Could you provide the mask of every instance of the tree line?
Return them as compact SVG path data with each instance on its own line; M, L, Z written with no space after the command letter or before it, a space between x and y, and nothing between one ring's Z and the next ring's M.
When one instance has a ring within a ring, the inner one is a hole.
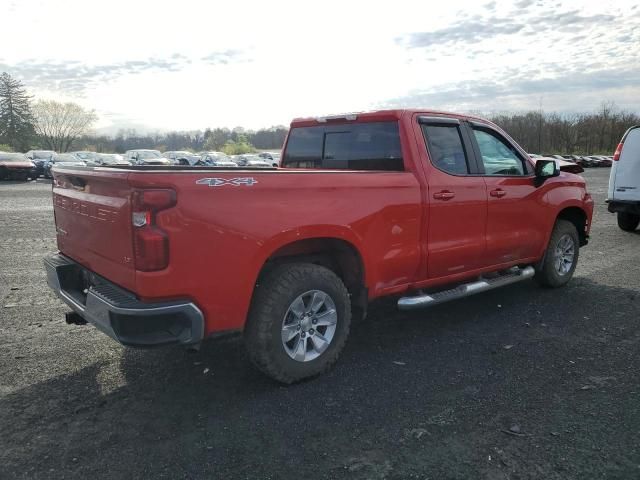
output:
M586 113L564 114L533 111L518 113L504 113L487 115L489 119L498 125L517 141L527 151L533 153L556 154L612 154L623 134L630 126L640 124L640 115L619 109L612 103L604 103L596 112ZM255 131L246 130L241 127L208 129L201 131L142 134L132 130L121 130L114 136L106 136L86 135L78 139L78 145L85 149L108 152L123 152L130 149L141 148L154 148L160 150L220 150L230 153L244 153L252 150L281 149L288 130L284 125Z
M35 147L63 152L74 150L90 150L107 153L119 153L138 148L151 148L163 151L174 150L189 150L193 151L218 150L231 154L246 153L251 151L281 148L288 131L287 127L279 126L253 131L238 127L232 129L220 128L183 132L174 131L165 133L140 133L133 129L122 129L114 136L93 134L91 129L97 120L96 113L72 102L65 103L49 100L35 100L27 92L23 84L6 73L1 73L0 78L0 150L26 151ZM612 102L604 102L597 111L589 113L564 114L535 111L494 114L487 116L506 131L528 152L550 154L611 154L627 128L640 123L640 116L636 113L620 110Z
M491 120L502 128L528 152L544 154L603 154L612 155L624 132L631 126L640 124L640 115L619 109L612 102L604 102L596 112L569 114L547 113L539 111L532 111L524 113L505 113L490 116Z
M149 148L163 151L186 150L195 152L202 151L223 151L228 154L238 154L251 152L257 150L281 149L289 128L282 126L275 126L270 128L253 131L238 127L232 129L226 128L220 128L181 132L176 131L165 133L140 133L133 129L120 129L115 136L86 134L78 138L76 142L76 149L122 153L130 149Z

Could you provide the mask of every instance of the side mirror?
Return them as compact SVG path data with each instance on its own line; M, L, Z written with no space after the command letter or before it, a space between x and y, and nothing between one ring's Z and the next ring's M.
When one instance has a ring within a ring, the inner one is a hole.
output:
M560 169L558 163L554 160L545 160L541 159L536 162L535 167L535 185L538 186L542 185L548 178L555 177L560 175Z

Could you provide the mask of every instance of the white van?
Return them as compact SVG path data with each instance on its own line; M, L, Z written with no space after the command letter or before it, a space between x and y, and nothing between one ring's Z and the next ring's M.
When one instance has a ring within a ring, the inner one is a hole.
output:
M624 231L634 231L640 223L640 124L626 131L615 152L609 181L607 202L609 211L617 214L618 225Z

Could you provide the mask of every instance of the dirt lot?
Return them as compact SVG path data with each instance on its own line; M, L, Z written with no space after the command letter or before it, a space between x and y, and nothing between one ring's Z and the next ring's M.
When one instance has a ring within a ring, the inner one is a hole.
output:
M285 388L260 375L248 362L239 337L208 342L197 355L175 348L146 351L125 349L91 327L68 326L63 322L64 306L47 291L42 265L43 255L56 249L49 183L0 183L0 478L218 478L493 479L640 478L640 242L640 235L622 232L604 206L608 168L585 172L597 205L590 244L582 250L575 280L563 290L545 290L526 282L420 312L399 314L389 301L374 305L369 319L354 326L347 348L334 370L324 377Z

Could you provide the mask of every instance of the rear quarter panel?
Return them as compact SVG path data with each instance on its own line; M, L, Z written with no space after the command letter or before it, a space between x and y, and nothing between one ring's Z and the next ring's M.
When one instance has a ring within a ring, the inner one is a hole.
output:
M170 235L170 266L165 271L148 273L136 272L136 292L144 299L176 297L190 297L204 310L207 320L207 333L241 328L244 323L257 277L265 262L273 252L290 243L307 238L337 238L349 242L360 252L365 268L365 280L372 298L386 288L410 283L419 265L421 203L419 183L412 172L339 172L292 170L271 171L239 170L234 172L210 170L175 174L156 172L135 172L128 177L132 187L171 187L177 191L177 206L158 215L157 221ZM196 182L205 178L233 179L251 177L256 183L234 185L228 184L212 187Z

